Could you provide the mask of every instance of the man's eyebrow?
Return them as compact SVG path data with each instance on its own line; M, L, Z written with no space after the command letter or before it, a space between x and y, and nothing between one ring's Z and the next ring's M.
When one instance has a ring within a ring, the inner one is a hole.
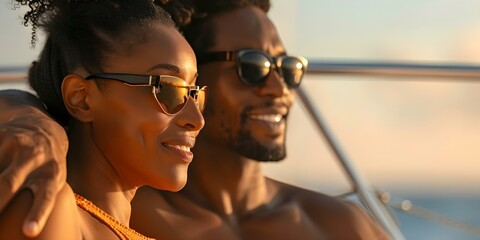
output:
M168 64L159 64L157 65L156 65L152 67L148 70L148 72L156 69L166 69L172 71L176 73L180 73L180 69L176 66Z

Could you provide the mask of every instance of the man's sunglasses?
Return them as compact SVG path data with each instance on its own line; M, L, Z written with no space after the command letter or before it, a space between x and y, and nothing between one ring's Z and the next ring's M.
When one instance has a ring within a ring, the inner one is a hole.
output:
M290 88L298 87L307 68L308 62L305 58L298 56L289 56L285 55L276 57L272 57L268 53L254 49L244 49L237 51L215 52L208 52L197 55L198 63L201 64L218 61L235 61L236 63L238 76L246 85L254 87L263 85L267 79L272 70L276 69Z
M206 86L201 88L198 86L191 86L187 85L186 81L178 77L166 75L147 75L135 74L113 73L99 73L93 74L85 78L87 80L99 78L119 81L131 86L152 86L153 88L152 92L157 102L165 113L171 115L178 113L184 108L191 96L192 97L201 111L203 111L205 105L206 91Z

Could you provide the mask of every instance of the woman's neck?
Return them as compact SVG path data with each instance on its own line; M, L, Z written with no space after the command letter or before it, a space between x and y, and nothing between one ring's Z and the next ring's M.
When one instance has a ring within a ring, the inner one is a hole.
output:
M69 138L70 144L67 158L68 174L67 181L71 186L74 192L84 197L111 216L127 226L129 225L131 209L130 203L135 194L137 187L128 186L118 174L109 160L104 156L95 143L90 134L89 126L85 124L78 124L69 129Z

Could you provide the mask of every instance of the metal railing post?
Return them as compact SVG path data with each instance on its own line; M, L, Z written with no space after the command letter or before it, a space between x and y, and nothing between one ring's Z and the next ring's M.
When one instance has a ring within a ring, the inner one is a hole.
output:
M319 112L315 110L315 108L304 91L302 87L299 87L296 92L304 108L320 132L326 140L329 146L342 166L355 190L359 195L360 198L376 219L377 221L394 240L403 240L405 239L388 210L386 206L381 203L376 194L369 190L363 177L361 177L360 172L356 170L351 162L340 148L340 146L335 139L333 135L322 118Z

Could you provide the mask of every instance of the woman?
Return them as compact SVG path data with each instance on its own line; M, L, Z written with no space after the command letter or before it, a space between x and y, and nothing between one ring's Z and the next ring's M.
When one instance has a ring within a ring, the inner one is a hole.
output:
M35 239L148 239L128 227L130 215L130 202L139 186L146 185L165 190L178 191L186 184L187 167L194 157L190 150L194 145L196 137L205 123L200 112L203 108L205 89L193 86L196 78L196 61L192 49L176 29L168 14L150 0L107 0L97 1L42 0L36 1L18 1L31 7L24 17L25 24L31 23L33 27L32 41L35 42L36 27L40 27L45 30L47 38L39 60L32 65L29 74L29 83L46 105L52 115L68 129L69 140L68 163L68 183L56 199L56 204L43 232ZM0 239L25 239L21 228L22 222L32 201L32 194L26 190L17 195L6 211L0 215ZM31 224L25 232L32 232L37 226Z

